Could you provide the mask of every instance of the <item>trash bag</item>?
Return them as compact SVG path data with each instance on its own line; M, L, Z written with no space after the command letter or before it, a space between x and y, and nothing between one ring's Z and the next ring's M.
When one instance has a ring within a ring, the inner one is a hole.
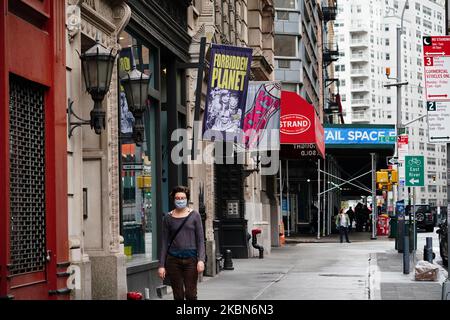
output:
M421 260L416 264L415 269L415 280L418 281L436 281L438 280L439 272L439 267L427 261Z

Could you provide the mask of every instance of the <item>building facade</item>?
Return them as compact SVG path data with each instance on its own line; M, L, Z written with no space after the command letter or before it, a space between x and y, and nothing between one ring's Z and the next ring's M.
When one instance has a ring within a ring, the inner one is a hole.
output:
M117 68L113 67L109 91L103 99L102 106L105 111L106 127L98 135L88 126L74 127L70 124L77 120L72 114L67 117L67 169L68 179L67 183L69 242L71 269L73 281L72 299L125 299L127 291L126 278L126 263L120 231L119 188L119 161L118 90L119 81ZM66 74L69 105L75 114L82 119L89 119L93 103L91 96L87 93L79 54L83 54L98 41L102 46L116 54L120 51L119 35L128 22L131 13L124 1L112 1L92 0L88 1L68 0L66 4Z
M404 1L359 1L345 0L339 2L337 19L335 23L335 32L343 55L335 66L335 70L340 83L340 90L346 123L381 123L396 124L397 91L394 87L383 87L387 83L396 81L386 79L386 67L391 68L390 78L397 78L397 48L396 29L400 24ZM401 81L408 81L408 85L402 87L401 107L402 123L405 124L426 114L424 103L424 81L422 37L428 35L441 35L445 33L445 1L410 1L404 15L404 27L407 31L401 38ZM416 194L416 204L428 204L432 206L447 206L447 199L446 145L429 143L427 135L427 123L424 118L408 126L409 142L409 154L423 154L426 159L425 173L426 177L425 185Z

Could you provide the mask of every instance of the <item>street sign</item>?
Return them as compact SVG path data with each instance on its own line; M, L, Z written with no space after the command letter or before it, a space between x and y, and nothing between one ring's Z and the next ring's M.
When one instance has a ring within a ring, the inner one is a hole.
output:
M395 165L399 163L398 158L399 157L387 157L387 164Z
M123 170L141 170L143 169L143 165L141 164L123 164L122 167Z
M423 39L424 67L425 81L426 101L450 101L450 36L425 36Z
M428 135L430 143L446 143L450 142L450 102L445 102L427 101L428 125L429 134Z
M424 156L405 156L405 186L417 186L424 187Z
M436 106L437 102L429 101L426 102L427 106L427 111L436 111Z
M399 182L401 186L404 186L405 176L405 168L404 164L405 158L409 151L408 144L408 136L407 134L403 134L398 136L397 143L398 151L397 153L398 157L399 177Z

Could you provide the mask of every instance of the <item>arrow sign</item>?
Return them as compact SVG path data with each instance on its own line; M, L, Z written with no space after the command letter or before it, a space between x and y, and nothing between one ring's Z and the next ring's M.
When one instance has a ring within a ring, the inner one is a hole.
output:
M444 137L430 137L431 140L435 140L440 139L450 140L450 137L448 136Z
M419 179L411 179L409 182L413 185L415 185L417 183L418 184L420 182Z
M393 158L388 158L389 160L388 159L388 164L390 164L394 165L399 163L398 160L398 158L396 157L391 157Z

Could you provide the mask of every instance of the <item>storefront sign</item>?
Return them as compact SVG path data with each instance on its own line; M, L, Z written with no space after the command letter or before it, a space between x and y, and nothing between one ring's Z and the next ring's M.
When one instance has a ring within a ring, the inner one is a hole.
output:
M387 139L387 137L395 137L395 128L376 128L378 127L370 128L359 128L337 127L329 127L325 129L325 143L330 145L335 144L361 144L384 145L391 145L395 144L395 140Z
M212 44L211 53L209 77L206 95L206 100L204 117L203 122L203 138L209 140L213 138L217 140L235 141L237 136L242 132L247 93L248 81L252 58L252 48L247 48Z
M280 120L280 131L281 133L291 135L300 134L307 131L311 126L311 121L306 117L302 115L294 114L289 114L287 115L283 115Z
M282 91L281 100L280 135L280 144L293 145L289 153L301 156L313 156L318 155L323 157L325 153L324 130L319 118L316 113L314 107L295 92Z

